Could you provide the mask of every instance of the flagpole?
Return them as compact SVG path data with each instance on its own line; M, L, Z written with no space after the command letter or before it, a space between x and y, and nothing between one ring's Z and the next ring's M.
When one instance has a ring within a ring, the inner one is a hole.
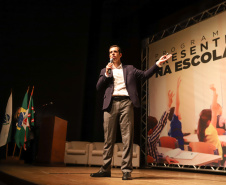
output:
M32 89L31 96L33 95L34 87L33 85ZM30 102L29 101L29 103L30 103Z
M19 159L20 159L22 149L22 145L20 148Z
M6 149L6 161L8 157L8 144L7 142ZM12 87L11 89L11 95L12 93ZM11 124L12 124L12 123L11 122Z
M16 142L14 148L13 153L13 157L14 157L16 146Z
M8 154L7 156L8 152L8 142L7 144L7 149L6 158L7 160ZM11 89L11 95L12 93L12 87ZM11 123L12 125L12 122ZM14 156L13 155L13 157L14 157Z
M8 152L8 144L7 142L6 149L6 160L7 158L8 154L7 156Z

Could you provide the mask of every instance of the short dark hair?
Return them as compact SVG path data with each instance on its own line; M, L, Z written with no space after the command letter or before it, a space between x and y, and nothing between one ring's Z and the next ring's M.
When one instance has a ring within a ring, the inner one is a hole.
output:
M152 116L148 116L147 121L147 128L148 132L150 129L154 129L157 124L158 124L158 120L154 117Z
M120 54L121 52L122 54L121 49L118 45L111 45L109 48L109 50L114 47L118 47L119 48L118 52L119 51Z

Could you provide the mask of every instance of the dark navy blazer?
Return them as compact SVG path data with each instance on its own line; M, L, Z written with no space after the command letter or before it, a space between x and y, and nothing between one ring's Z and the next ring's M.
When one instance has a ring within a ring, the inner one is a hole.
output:
M136 107L140 107L140 101L138 96L137 87L137 80L139 79L141 80L142 79L146 80L153 76L155 73L159 68L156 64L152 66L152 67L145 71L140 70L131 65L122 65L124 78L125 84L130 98L135 108ZM105 76L106 68L103 68L100 73L99 79L96 86L97 90L105 90L104 98L103 103L103 110L108 109L111 102L111 101L114 88L114 84L113 73L110 74L109 77L107 77Z

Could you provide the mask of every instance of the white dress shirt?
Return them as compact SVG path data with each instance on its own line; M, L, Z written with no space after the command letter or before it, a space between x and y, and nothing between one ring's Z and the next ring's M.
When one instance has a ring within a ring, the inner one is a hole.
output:
M112 66L112 70L114 81L114 89L112 97L113 96L129 96L128 91L127 91L124 79L122 64L121 64L116 68L113 64ZM105 75L108 77L106 74Z
M114 89L112 97L113 96L129 96L128 91L127 91L124 79L122 64L122 63L116 68L113 63L112 68L112 69L114 81ZM161 66L160 61L157 61L156 64L158 67L162 67L162 64ZM106 72L105 75L106 77L110 77L106 75Z

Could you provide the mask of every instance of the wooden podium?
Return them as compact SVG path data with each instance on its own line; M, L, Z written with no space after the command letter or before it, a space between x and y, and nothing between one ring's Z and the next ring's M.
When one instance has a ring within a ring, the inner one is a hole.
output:
M40 132L38 149L38 153L36 163L38 165L56 166L60 166L64 165L65 146L67 129L67 121L60 118L56 116L47 116L49 117L44 117L40 126Z

